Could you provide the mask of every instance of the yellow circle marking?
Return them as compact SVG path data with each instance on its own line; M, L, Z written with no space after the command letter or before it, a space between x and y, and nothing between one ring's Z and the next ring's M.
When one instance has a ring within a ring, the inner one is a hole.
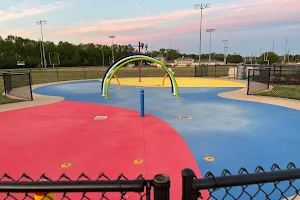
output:
M245 87L246 85L242 83L233 81L224 80L209 78L196 78L190 77L186 78L180 77L175 77L178 84L178 87ZM121 85L126 86L131 86L152 87L161 87L162 81L163 81L163 77L142 77L142 81L140 83L138 77L134 77L136 78L119 78ZM171 87L171 84L169 80L166 80L165 83L164 87ZM116 84L118 84L116 80L112 79L111 83Z
M206 161L211 162L215 161L215 158L210 156L207 156L203 159Z
M143 164L144 162L144 160L140 159L136 159L135 161L134 159L134 164L138 164L136 165L140 164Z
M72 166L72 163L63 163L63 165L62 163L60 167L63 168L68 168Z

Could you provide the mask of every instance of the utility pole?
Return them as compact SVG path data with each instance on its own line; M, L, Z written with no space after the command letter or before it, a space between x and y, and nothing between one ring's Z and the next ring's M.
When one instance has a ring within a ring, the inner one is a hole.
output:
M104 63L104 51L103 47L104 48L103 44L101 49L102 49L102 58L103 68L105 64Z
M150 46L151 56L152 58L153 56L153 46Z
M263 55L262 54L262 48L260 48L260 55L259 56Z
M275 49L275 44L273 40L272 51L273 54Z
M288 52L287 56L288 60L287 58L288 62L287 62L289 65L290 52L290 48L288 48Z
M285 48L284 61L285 64L286 62L286 58L287 50L288 42L288 38L286 35Z
M206 32L209 32L210 36L210 42L209 55L209 66L211 63L211 33L216 31L214 30L216 29L207 29Z
M115 37L116 39L115 35L112 35L108 37L112 39L112 63L114 63L114 53L113 48L114 42L113 41Z
M228 45L227 47L228 41L229 40L222 40L222 41L224 44L224 64L226 64L227 51Z
M38 26L39 24L40 26L41 34L42 50L42 55L43 59L41 61L42 67L45 68L47 67L47 64L45 54L44 42L43 37L43 25L47 24L47 21L45 20L40 20L36 22Z
M201 10L200 21L200 35L199 50L199 68L201 65L201 54L202 52L201 53L202 40L201 42L202 38L202 15L203 17L202 13L204 9L209 8L211 4L207 3L199 3L201 4L196 4L194 5L194 9L199 9Z

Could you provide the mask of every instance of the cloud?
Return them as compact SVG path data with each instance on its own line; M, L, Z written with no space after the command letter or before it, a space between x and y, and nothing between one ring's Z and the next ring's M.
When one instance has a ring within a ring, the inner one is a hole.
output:
M70 4L67 2L55 2L55 3L43 5L39 7L35 8L21 8L17 6L10 6L8 11L4 11L0 12L0 22L3 22L16 19L19 19L32 16L38 15L44 13L53 11L61 9L65 7Z
M115 43L122 44L132 43L138 39L149 43L163 45L162 43L169 43L171 35L182 39L182 41L177 41L176 44L194 45L195 38L198 40L200 12L199 10L189 9L191 10L183 10L160 14L154 13L150 16L146 16L134 18L126 18L95 21L83 21L71 23L63 26L67 28L58 27L60 26L52 27L48 26L44 31L46 39L55 41L64 40L76 43L86 43L91 42L95 43L110 44L108 37L111 33L116 35ZM211 8L203 10L203 32L208 28L212 28L217 29L213 37L223 36L230 40L240 41L248 37L266 38L270 38L270 30L276 30L271 34L275 37L281 34L287 34L285 29L289 24L289 32L294 27L298 26L300 19L300 4L296 4L291 0L263 0L240 0L242 1L212 5ZM39 37L39 29L24 30L23 35L21 30L6 30L6 32L10 31L11 34L20 33L20 36L32 36ZM38 9L46 10L54 7L50 5L46 5ZM62 7L66 4L62 2L56 4ZM209 36L204 32L204 39Z
M300 4L294 4L292 0L287 0L283 2L282 0L267 0L263 1L255 0L246 0L239 3L217 5L204 11L203 28L211 28L220 29L238 27L242 26L243 27L275 22L278 23L282 23L294 20L300 17ZM158 32L164 31L166 33L196 31L199 26L199 10L184 10L158 15L145 17L108 20L93 22L84 22L88 26L83 25L79 27L49 31L47 34L54 35L71 35L92 33L105 34L109 33L122 34L127 31L134 35L137 30L143 29L145 34L152 35L158 30Z

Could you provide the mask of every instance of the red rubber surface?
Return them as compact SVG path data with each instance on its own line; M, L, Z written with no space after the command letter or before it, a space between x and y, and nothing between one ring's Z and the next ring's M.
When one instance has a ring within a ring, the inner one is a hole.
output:
M54 180L64 173L74 180L83 172L92 179L96 179L100 173L104 172L110 179L116 179L122 172L128 179L134 179L141 173L145 179L152 179L155 174L164 173L169 174L171 181L171 200L181 199L181 170L185 168L191 168L201 177L197 164L191 152L179 134L165 122L155 117L148 115L144 118L139 118L139 112L122 108L104 105L67 101L63 101L54 104L5 112L0 113L0 134L1 138L0 153L0 176L5 172L17 180L24 172L36 180L43 173ZM99 121L93 120L96 115L108 116L107 120ZM111 199L120 199L120 193L105 195ZM73 163L73 167L62 169L60 165L67 162ZM100 199L101 194L86 194L92 199ZM145 163L138 165L134 164L134 159L143 159ZM128 199L138 199L139 194L128 194ZM78 194L72 194L68 196L78 199ZM4 195L0 194L0 200Z

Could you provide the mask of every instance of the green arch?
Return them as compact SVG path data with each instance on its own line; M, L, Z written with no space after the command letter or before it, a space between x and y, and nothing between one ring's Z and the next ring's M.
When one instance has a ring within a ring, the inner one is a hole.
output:
M129 63L132 62L140 60L144 60L148 61L153 62L162 66L168 73L172 78L174 80L175 94L176 98L179 98L178 90L178 86L175 78L171 71L162 63L152 58L142 57L138 58L133 58L129 60L128 60L121 64L115 69L113 71L109 78L108 82L105 89L106 93L106 100L108 97L108 89L110 85L111 80L115 74L120 68Z

